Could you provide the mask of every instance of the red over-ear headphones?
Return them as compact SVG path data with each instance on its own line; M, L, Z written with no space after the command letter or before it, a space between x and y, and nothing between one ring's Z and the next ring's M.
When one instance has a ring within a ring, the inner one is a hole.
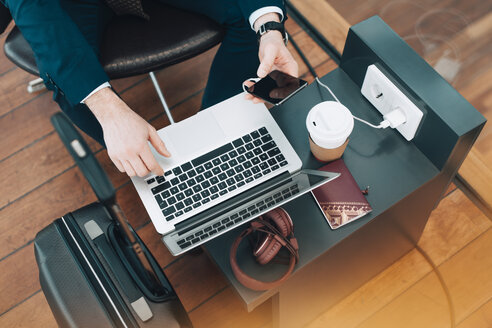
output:
M240 234L232 244L230 254L230 261L233 273L239 282L250 289L257 290L266 290L276 287L286 280L293 270L299 258L298 249L298 244L293 232L293 223L288 213L282 208L277 208L268 212L251 222L250 226ZM236 260L236 253L239 245L243 238L253 233L258 231L261 235L253 252L257 262L263 265L269 263L278 253L282 247L286 247L290 254L289 267L285 274L277 280L270 282L265 282L257 280L249 276L240 269Z

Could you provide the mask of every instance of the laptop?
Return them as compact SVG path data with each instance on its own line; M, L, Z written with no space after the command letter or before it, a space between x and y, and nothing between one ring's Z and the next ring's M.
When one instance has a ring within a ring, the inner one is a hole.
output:
M302 169L302 162L273 118L264 104L256 104L244 98L244 92L202 111L195 115L158 131L172 157L166 158L153 151L156 158L165 171L163 176L150 175L144 178L133 177L132 181L158 233L164 236L161 238L171 253L176 256L192 249L237 227L276 207L281 205L337 177L338 173Z

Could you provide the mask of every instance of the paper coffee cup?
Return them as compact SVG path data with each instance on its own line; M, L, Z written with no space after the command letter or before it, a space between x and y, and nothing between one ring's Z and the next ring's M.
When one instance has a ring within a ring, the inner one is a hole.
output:
M350 135L353 129L354 124L354 120L351 113L346 107L339 103L334 101L326 101L318 104L311 109L306 119L306 124L309 134L309 139L311 151L316 158L321 161L331 161L341 157L348 143Z

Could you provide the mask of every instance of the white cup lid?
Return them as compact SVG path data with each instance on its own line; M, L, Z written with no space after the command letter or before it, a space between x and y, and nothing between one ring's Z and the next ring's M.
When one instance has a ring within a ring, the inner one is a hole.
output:
M343 105L335 101L324 101L314 106L307 115L306 121L306 125L311 138L318 146L329 149L336 148L344 144L344 143L351 133L354 125L354 120L350 111Z

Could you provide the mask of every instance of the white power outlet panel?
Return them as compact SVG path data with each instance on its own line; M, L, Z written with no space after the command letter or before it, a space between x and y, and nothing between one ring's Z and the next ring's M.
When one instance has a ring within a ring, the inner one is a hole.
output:
M398 108L403 111L406 117L406 122L396 128L408 141L412 140L415 135L423 116L423 112L395 85L373 64L368 67L361 90L361 92L374 107L383 115L388 113L393 110Z

